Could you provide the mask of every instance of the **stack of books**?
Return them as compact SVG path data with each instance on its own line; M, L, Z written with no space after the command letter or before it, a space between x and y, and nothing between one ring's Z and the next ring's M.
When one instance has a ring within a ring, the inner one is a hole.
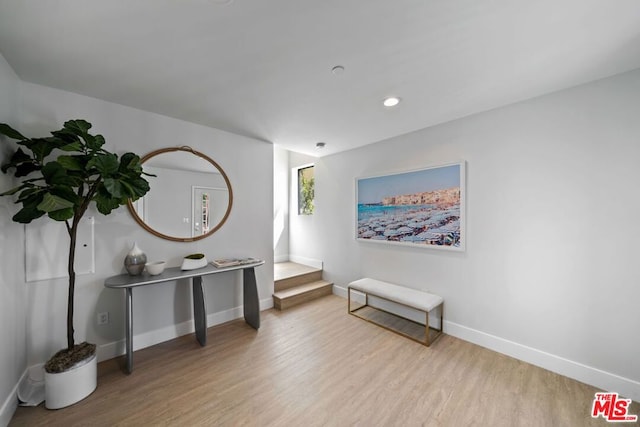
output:
M258 259L252 258L226 258L224 259L215 259L211 261L211 264L218 268L235 266L242 265L251 264L259 261Z

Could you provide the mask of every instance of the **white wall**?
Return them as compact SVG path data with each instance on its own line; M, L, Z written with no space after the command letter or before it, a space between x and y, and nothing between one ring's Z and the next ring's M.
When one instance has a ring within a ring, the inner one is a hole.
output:
M640 70L430 128L355 150L318 159L316 163L316 211L313 222L305 225L291 215L291 252L301 256L323 259L326 279L334 281L342 295L347 283L364 275L434 292L445 298L445 332L512 355L585 382L640 400L640 342L637 338L640 321L640 278L638 242L640 238L640 167ZM467 249L465 253L401 247L354 241L355 193L355 177L441 164L459 160L467 160ZM396 114L411 114L409 101L404 110Z
M234 256L251 256L264 259L267 263L256 270L259 295L263 308L270 307L273 288L272 208L273 204L273 150L270 144L178 120L58 90L22 82L22 131L29 136L36 136L57 128L70 118L83 118L93 123L95 132L103 134L107 141L106 148L120 154L130 150L142 155L158 148L187 145L210 156L226 171L233 189L233 208L225 225L213 235L197 242L177 243L157 238L137 225L123 206L106 218L92 209L95 219L96 274L78 276L76 294L76 341L88 340L99 345L98 355L101 360L122 353L124 333L123 291L104 288L103 283L107 277L124 272L123 259L135 240L152 260L166 259L169 266L179 266L183 256L196 252L204 252L209 259ZM140 348L186 333L193 329L190 285L187 281L134 289L134 348ZM27 283L28 295L27 331L29 364L45 361L55 350L65 345L66 279ZM241 304L241 273L231 272L205 278L209 321L216 323L238 317ZM96 313L110 311L111 324L97 326ZM20 229L18 224L3 226L14 231ZM61 247L66 248L67 242L61 242ZM19 250L15 256L23 257Z
M26 290L23 283L24 277L24 228L12 222L11 218L19 209L9 197L0 197L0 343L2 343L0 353L0 425L7 425L16 407L15 388L26 367L25 309L26 303ZM20 81L2 55L0 55L0 123L9 123L19 128L19 107ZM0 164L4 164L15 146L7 140L0 138ZM0 173L0 193L17 185L11 175Z
M275 262L280 262L287 261L289 257L289 194L288 190L289 186L289 151L278 146L274 146L274 174L273 178L274 186L274 208L273 217L274 239L274 258Z

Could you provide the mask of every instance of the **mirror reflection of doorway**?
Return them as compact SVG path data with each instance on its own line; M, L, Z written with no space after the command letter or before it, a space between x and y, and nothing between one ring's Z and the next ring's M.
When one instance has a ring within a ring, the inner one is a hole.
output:
M228 192L226 188L196 186L192 186L192 237L200 236L209 232L212 224L218 224L224 215L225 209L221 208L227 206L228 200Z

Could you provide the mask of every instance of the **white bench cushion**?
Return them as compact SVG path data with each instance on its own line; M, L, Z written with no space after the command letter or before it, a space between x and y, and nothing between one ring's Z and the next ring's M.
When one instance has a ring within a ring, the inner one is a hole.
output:
M400 303L404 305L428 312L443 303L443 298L439 296L422 291L381 281L369 278L364 278L351 282L348 286L349 288Z

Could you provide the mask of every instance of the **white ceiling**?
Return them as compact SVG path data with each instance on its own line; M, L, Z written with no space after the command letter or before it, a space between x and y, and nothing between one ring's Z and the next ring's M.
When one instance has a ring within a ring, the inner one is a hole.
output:
M302 153L324 155L350 149L458 118L640 67L640 0L234 0L34 0L0 0L0 52L23 80L57 88L265 140ZM403 98L401 104L393 109L383 107L381 101L390 94ZM330 72L336 64L346 68L340 76ZM328 144L321 152L314 147L319 140Z

